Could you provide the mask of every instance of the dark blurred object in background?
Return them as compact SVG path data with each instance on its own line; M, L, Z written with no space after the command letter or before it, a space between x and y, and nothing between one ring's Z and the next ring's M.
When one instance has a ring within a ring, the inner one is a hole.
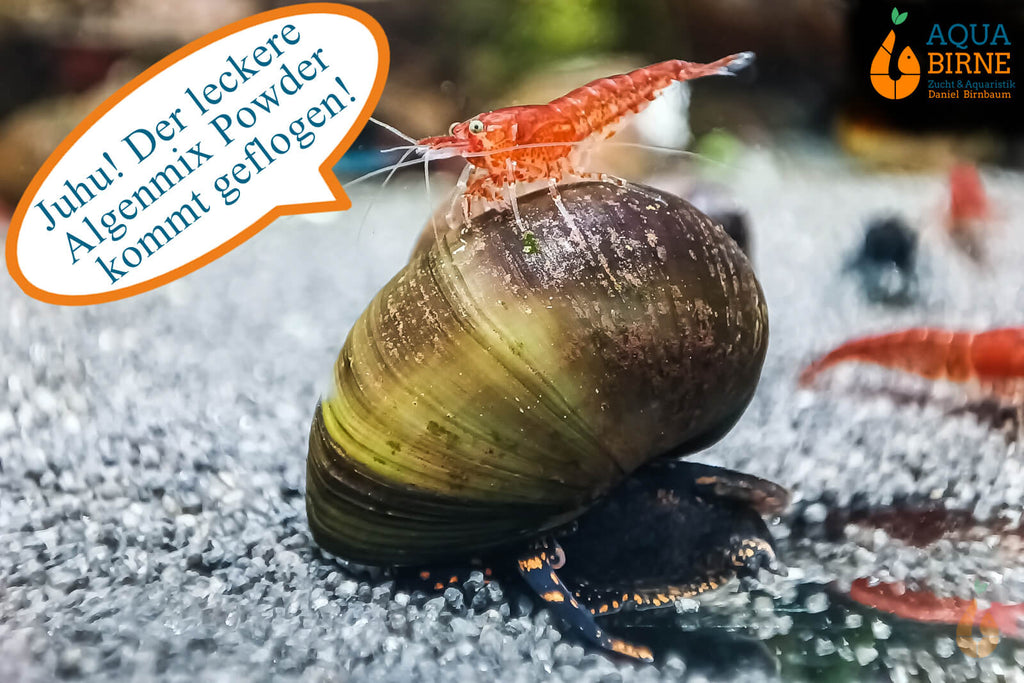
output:
M748 258L752 259L749 223L746 211L739 206L729 192L728 188L722 184L702 182L691 187L684 195L695 207L724 228L726 232L738 245Z
M42 40L24 34L16 25L6 22L0 25L0 82L3 86L0 90L0 120L25 103L54 92L56 88L57 61L54 53Z
M62 139L95 108L138 73L188 42L233 21L270 8L274 3L267 0L226 0L215 2L200 0L3 0L0 5L0 160L0 203L16 204L28 183Z
M918 293L918 280L916 269L917 233L911 229L901 217L894 215L872 218L868 223L862 245L846 268L856 273L866 297L871 301L889 305L907 305L915 300Z
M725 212L714 216L713 219L721 225L729 236L735 241L743 252L750 258L752 255L750 250L749 233L747 216L744 212L734 210Z
M913 269L916 249L917 236L899 216L887 216L882 218L877 218L869 222L862 248L858 256L859 261L880 264L894 264L898 269Z

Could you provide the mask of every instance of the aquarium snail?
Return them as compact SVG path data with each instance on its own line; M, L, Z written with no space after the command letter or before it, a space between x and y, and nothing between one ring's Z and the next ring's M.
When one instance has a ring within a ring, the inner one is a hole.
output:
M644 659L650 652L610 636L597 625L592 614L671 603L672 597L708 590L740 572L779 567L762 514L775 514L787 504L786 490L754 477L674 459L718 440L740 418L756 388L769 337L764 297L747 259L724 231L681 199L638 185L585 182L518 198L519 217L493 210L441 235L378 293L351 331L335 365L333 391L319 403L311 430L306 508L315 540L334 555L363 564L422 566L493 554L509 554L530 586L569 623L595 644Z

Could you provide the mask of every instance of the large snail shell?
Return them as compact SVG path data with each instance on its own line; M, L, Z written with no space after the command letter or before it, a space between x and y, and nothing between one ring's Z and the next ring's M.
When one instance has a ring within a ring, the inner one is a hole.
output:
M532 234L522 235L511 212L490 212L447 234L413 261L379 292L352 330L336 363L333 392L319 405L312 428L308 464L308 516L316 541L340 557L371 564L418 564L464 556L520 540L569 522L641 464L666 452L681 453L714 440L734 424L750 400L758 380L769 336L763 295L745 256L723 230L681 199L636 185L584 183L560 188L563 211L545 190L518 199L522 220Z

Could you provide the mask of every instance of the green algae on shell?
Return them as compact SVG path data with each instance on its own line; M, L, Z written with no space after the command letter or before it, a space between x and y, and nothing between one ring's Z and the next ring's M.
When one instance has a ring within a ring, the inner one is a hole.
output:
M536 249L527 249L512 212L488 212L416 252L408 266L381 290L353 327L336 363L333 390L318 407L311 432L307 492L308 517L317 542L341 557L370 564L416 564L462 557L522 541L569 522L640 465L663 454L683 454L717 439L738 419L756 388L769 337L764 297L745 256L723 230L681 199L642 186L587 182L559 188L561 207L546 190L519 198L519 211Z

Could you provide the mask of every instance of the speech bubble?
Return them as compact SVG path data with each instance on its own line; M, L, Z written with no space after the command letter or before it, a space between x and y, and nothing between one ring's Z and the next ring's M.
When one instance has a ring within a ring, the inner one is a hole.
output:
M281 215L350 209L351 203L331 170L367 122L383 90L389 63L387 39L377 22L359 9L331 3L312 3L273 10L244 19L198 39L160 61L118 91L87 117L57 148L31 182L13 216L5 247L8 270L27 295L50 303L72 305L107 302L147 291L183 276L232 250Z

